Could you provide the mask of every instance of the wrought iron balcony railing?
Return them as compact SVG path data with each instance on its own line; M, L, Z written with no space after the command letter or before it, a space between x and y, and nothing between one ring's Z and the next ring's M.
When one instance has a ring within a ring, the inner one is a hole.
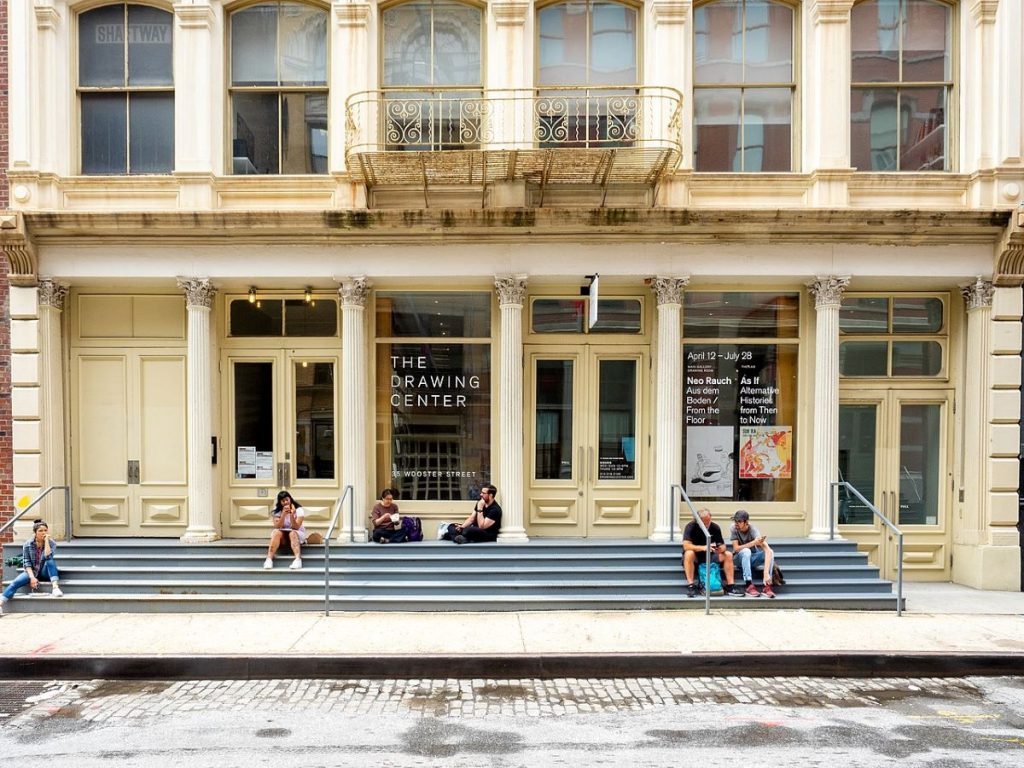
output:
M539 183L588 184L630 183L655 184L662 173L675 167L681 155L681 94L673 88L649 86L567 87L562 86L531 89L481 90L459 88L383 90L354 93L346 103L346 157L350 170L370 186L394 184L485 184L502 179L535 178Z

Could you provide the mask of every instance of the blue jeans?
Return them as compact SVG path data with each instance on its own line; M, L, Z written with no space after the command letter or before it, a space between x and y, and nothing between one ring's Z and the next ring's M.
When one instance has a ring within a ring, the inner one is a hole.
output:
M743 578L745 582L753 582L752 571L755 568L762 568L765 564L765 554L763 550L759 549L753 550L749 548L745 548L734 554L734 559L738 559L742 570Z
M58 570L53 557L44 558L40 566L40 572L37 577L41 581L56 581L59 579ZM30 584L31 580L29 574L23 571L3 592L3 596L6 600L10 600L18 590L25 586Z

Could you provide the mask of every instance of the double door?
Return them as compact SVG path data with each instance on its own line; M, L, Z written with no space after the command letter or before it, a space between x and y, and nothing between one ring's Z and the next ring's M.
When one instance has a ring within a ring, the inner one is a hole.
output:
M262 536L267 526L268 512L279 489L288 489L305 510L308 524L325 523L329 518L334 503L340 494L340 468L338 420L338 355L306 350L252 351L228 352L222 367L226 409L222 443L226 496L223 506L222 528L225 536L244 537Z
M575 345L571 346L526 346L527 387L526 450L528 458L526 527L530 537L643 537L647 531L647 514L642 479L646 470L647 444L642 377L647 365L647 350L620 346Z
M904 533L904 574L919 580L948 580L950 568L950 530L949 509L951 504L952 474L949 437L952 394L946 390L859 390L841 394L839 421L839 477L853 485ZM837 511L839 530L844 537L856 540L887 578L895 578L897 566L897 542L863 503L840 489Z

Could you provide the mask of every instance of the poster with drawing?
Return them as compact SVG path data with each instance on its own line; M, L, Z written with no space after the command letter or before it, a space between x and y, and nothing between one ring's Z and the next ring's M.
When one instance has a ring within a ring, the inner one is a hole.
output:
M792 477L792 426L740 426L740 463L739 478L744 479L787 479Z
M734 428L730 426L701 426L687 428L687 440L686 475L685 482L687 494L692 498L703 497L733 497L734 457L733 448Z

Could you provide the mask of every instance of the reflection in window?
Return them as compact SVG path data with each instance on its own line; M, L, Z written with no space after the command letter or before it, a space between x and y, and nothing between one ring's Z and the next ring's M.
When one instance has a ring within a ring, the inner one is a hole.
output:
M274 444L274 420L273 362L235 362L234 367L234 396L232 400L234 411L235 478L240 479L256 479L258 466L263 472L269 463L272 467Z
M172 172L174 164L174 99L172 69L173 16L166 11L143 5L116 4L101 7L81 14L78 21L79 73L78 90L81 118L81 173L86 174L147 174Z
M531 327L533 333L544 334L548 333L635 334L641 333L643 303L638 299L599 299L597 318L593 326L588 329L590 298L573 299L565 298L535 298L531 305Z
M794 13L792 6L773 0L713 0L694 9L694 169L698 171L753 172L788 171L792 169L792 125L795 88L793 61Z
M231 337L329 337L338 335L338 320L337 301L314 296L308 301L304 299L234 299L230 301L229 324Z
M231 16L231 82L232 174L327 174L327 12L314 7L292 2L266 2L236 10Z
M847 294L843 297L840 309L839 328L841 336L839 365L841 377L934 377L942 374L944 360L945 318L945 302L939 296L863 296Z
M535 479L544 480L571 479L573 474L573 422L574 364L572 360L553 359L536 361L535 397L536 401L535 448Z
M329 362L316 362L303 361L294 363L295 453L295 471L297 479L333 479L335 475L335 465L334 364Z
M799 295L794 293L694 291L686 291L684 295L684 335L689 338L795 338L799 332Z

